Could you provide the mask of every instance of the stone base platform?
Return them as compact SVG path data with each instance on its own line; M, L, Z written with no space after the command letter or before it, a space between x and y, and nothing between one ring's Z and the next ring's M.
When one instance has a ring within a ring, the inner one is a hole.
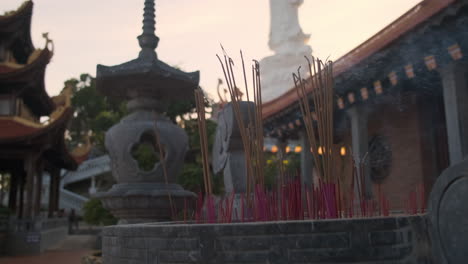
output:
M267 263L271 264L298 263L372 263L376 264L391 263L433 263L430 251L430 245L427 230L427 220L425 214L420 216L353 219L243 223L223 224L185 224L163 223L124 225L108 227L103 230L103 263L156 263L160 264L169 263Z
M186 205L193 207L196 197L194 193L184 190L180 185L176 184L146 183L128 183L124 184L116 184L107 192L94 195L102 201L105 208L111 211L112 214L119 219L119 224L127 224L146 223L159 221L167 221L171 220L172 214L171 203L175 214L180 213Z

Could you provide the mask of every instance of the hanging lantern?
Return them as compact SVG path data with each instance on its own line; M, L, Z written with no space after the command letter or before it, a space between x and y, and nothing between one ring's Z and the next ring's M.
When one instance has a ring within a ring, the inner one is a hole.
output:
M374 84L374 89L376 93L377 95L378 93L378 95L383 93L383 89L380 81L375 81Z
M454 60L458 60L462 58L463 56L463 55L460 48L458 44L455 44L449 47L448 46L448 51L451 56Z
M395 71L392 71L388 76L392 85L394 86L397 85L398 81L398 77Z
M300 146L296 146L294 150L295 153L300 153L302 151L302 147Z
M368 89L365 87L364 87L360 89L361 97L363 100L367 100L369 98Z
M409 64L404 67L405 68L405 72L408 78L411 79L415 77L413 65L411 64Z
M436 60L434 56L432 55L428 56L427 55L424 59L426 66L430 71L436 69L437 67Z
M323 148L324 147L320 146L318 147L318 151L317 149L319 155L323 155Z
M340 149L340 154L341 156L345 156L346 154L346 147L342 146Z
M341 97L337 99L337 104L339 109L344 109L345 105L344 107L344 102L342 98Z
M278 147L275 145L274 144L271 148L271 151L272 153L276 153L278 151Z
M352 93L348 93L348 100L352 105L355 101L355 98L354 93L350 92Z

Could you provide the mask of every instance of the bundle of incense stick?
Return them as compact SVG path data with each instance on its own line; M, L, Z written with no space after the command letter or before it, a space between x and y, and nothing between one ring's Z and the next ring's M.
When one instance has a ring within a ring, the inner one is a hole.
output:
M333 105L334 91L332 67L332 62L325 62L325 64L320 60L312 57L312 62L307 58L310 76L308 81L301 78L300 67L297 74L293 73L293 77L299 99L299 104L301 112L303 116L307 134L312 151L313 157L320 177L326 182L332 181L333 173L333 163L334 155L332 154L333 142ZM312 98L314 113L311 110L311 105L309 101L310 96ZM315 130L314 119L316 120L317 128Z
M201 88L195 89L195 96L197 116L198 128L199 132L201 153L202 155L203 172L205 192L208 198L212 193L212 189L210 173L209 161L208 154L209 156L208 147L208 140L206 127L205 108L205 97L203 92Z
M293 73L293 78L299 101L300 108L306 129L308 139L312 150L312 154L315 162L320 181L320 191L325 203L325 212L327 218L334 218L340 216L339 205L337 191L337 182L339 186L339 177L333 173L336 156L332 153L335 151L333 144L333 121L334 101L333 64L329 61L324 63L320 60L312 57L312 63L309 58L305 57L308 63L309 76L309 80L306 80L301 77L301 67L299 67L297 74ZM310 97L312 100L312 106L310 102Z
M261 82L260 79L260 67L258 62L254 60L252 67L252 78L253 98L255 107L252 110L249 104L248 109L248 119L246 125L243 119L240 111L241 93L236 82L235 74L233 69L234 61L226 53L223 48L224 60L218 55L216 55L221 65L223 71L230 96L233 110L239 129L245 153L245 158L247 169L247 199L254 190L252 186L259 185L262 189L265 183L264 176L263 130L262 115ZM250 101L249 90L243 55L240 50L242 65L242 71L244 79L245 91L247 97L247 101Z
M155 119L154 126L154 130L155 134L156 144L155 149L156 147L159 151L160 157L160 163L163 169L163 173L166 185L170 184L169 183L168 180L168 176L167 169L165 161L165 154L160 139L160 135L159 130L157 126L157 115L154 111L153 114ZM167 193L170 205L172 219L175 219L176 215L176 209L174 205L173 200L168 187L167 189Z
M197 119L200 141L200 146L202 157L203 174L205 193L205 203L208 223L212 223L216 222L216 212L214 198L212 194L212 186L210 172L209 162L208 139L206 127L205 104L205 97L203 92L201 88L197 88L195 91L195 98L197 115ZM199 207L200 213L203 206ZM200 198L203 194L199 194Z

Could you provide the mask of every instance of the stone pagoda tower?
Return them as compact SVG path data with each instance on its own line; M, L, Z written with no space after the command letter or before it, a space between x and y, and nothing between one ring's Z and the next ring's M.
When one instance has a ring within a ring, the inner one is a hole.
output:
M154 0L145 0L143 27L143 32L138 39L141 50L137 59L115 66L97 65L97 89L109 97L128 101L127 106L130 113L106 133L105 143L111 158L113 175L117 182L108 192L97 194L104 204L114 215L120 219L120 223L132 223L170 220L173 213L183 209L185 201L195 198L195 194L185 190L179 185L175 183L176 177L182 167L185 154L188 148L188 138L184 130L172 123L164 114L169 104L181 100L194 100L194 89L198 87L199 79L199 72L186 73L176 69L159 60L155 50L158 44L159 39L155 34L155 8ZM141 145L145 145L151 147L155 154L161 153L158 146L161 146L163 154L160 161L156 161L152 169L148 170L142 169L131 153Z

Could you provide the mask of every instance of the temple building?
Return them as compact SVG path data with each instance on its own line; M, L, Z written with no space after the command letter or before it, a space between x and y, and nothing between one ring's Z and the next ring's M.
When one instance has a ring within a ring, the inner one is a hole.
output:
M9 12L0 17L0 171L2 175L9 174L8 184L1 184L9 186L7 206L14 218L23 219L17 222L27 226L10 226L10 233L27 231L28 236L37 235L32 237L8 237L9 241L16 245L16 250L21 250L22 243L45 243L46 238L40 239L41 231L34 223L55 216L58 209L60 173L60 169L74 170L77 166L77 161L67 150L64 136L68 121L73 114L70 102L71 90L66 88L57 97L50 97L45 90L44 77L46 67L53 55L53 44L44 33L46 44L43 49L36 49L33 45L30 33L33 1L27 1L15 11ZM49 190L43 190L43 175L46 170L51 176ZM47 208L41 208L41 198L46 193L49 198ZM41 212L47 209L47 213Z
M378 184L390 200L391 209L398 211L405 208L408 195L418 185L423 185L428 195L435 180L445 168L462 160L468 153L468 111L466 103L468 99L467 74L468 30L468 2L461 0L424 0L369 39L334 62L335 93L336 93L334 126L335 130L334 143L343 146L345 156L352 154L356 160L363 160L365 165L366 192L370 196L375 195ZM287 146L289 141L299 140L302 145L306 144L305 130L295 88L289 90L262 105L266 134L278 140L277 146ZM301 153L303 175L311 175L313 168L311 154L303 148ZM295 87L291 77L291 87Z

